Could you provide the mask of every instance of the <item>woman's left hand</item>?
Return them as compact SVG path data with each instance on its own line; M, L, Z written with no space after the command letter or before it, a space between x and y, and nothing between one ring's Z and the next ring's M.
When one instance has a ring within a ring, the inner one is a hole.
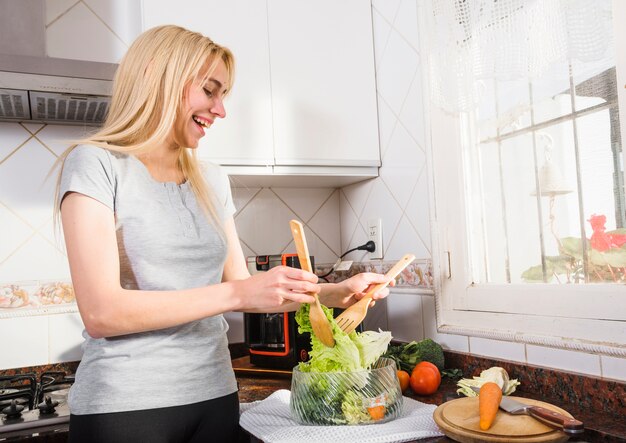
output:
M353 304L357 301L364 297L368 290L374 285L387 282L387 278L382 274L365 272L356 275L339 283L330 285L322 285L322 303L327 306L332 307L345 308ZM375 301L386 297L390 293L387 287L373 295L373 299L370 306L374 305ZM395 279L388 283L390 287L395 285ZM327 289L326 286L332 286L332 288Z

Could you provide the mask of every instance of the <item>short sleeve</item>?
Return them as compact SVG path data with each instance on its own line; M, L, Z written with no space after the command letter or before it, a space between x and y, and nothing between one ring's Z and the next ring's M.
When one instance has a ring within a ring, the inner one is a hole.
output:
M105 149L93 146L79 145L71 151L64 161L59 192L59 200L60 204L68 192L76 192L92 198L107 206L113 211L115 210L115 176L109 154Z
M218 165L211 163L203 164L207 180L211 187L217 200L224 207L224 219L234 215L236 209L233 201L229 178L225 171Z

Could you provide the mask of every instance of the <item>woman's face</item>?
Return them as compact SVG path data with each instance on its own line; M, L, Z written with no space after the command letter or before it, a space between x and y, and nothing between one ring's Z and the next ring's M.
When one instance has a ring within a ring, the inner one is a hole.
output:
M226 114L223 103L224 96L229 87L228 82L229 75L224 62L220 60L216 68L206 83L200 85L193 82L186 88L185 99L182 107L182 111L175 125L177 129L178 140L182 146L193 148L197 148L199 140L205 135L205 130L209 128L217 118L224 118Z

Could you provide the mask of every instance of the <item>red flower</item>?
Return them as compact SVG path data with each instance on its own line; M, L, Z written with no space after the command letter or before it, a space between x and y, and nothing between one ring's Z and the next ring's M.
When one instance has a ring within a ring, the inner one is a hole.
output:
M617 248L626 243L626 235L622 234L609 234L605 233L606 215L597 215L593 214L588 221L589 221L593 230L593 233L590 239L591 247L599 251L603 252L615 247Z

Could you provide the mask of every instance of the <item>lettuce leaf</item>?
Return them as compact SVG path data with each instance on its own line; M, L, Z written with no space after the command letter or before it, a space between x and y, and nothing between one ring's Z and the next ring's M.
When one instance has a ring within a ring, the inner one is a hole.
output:
M335 345L332 349L324 345L313 333L309 319L309 313L310 305L304 303L295 315L299 333L307 332L311 333L311 340L312 348L309 361L300 363L300 370L315 372L352 372L370 368L387 349L392 337L390 331L366 331L362 333L354 332L346 334L338 327L333 317L333 310L321 305L331 324L335 341Z

